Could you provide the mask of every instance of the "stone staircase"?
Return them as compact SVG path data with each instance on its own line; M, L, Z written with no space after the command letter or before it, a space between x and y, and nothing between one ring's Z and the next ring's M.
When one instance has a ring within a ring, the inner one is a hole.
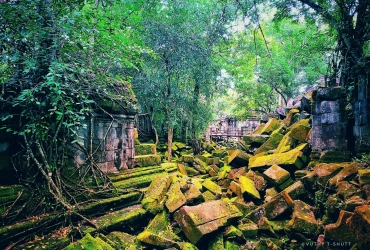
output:
M29 220L19 221L12 225L7 225L3 222L6 226L0 227L0 247L6 247L29 238L34 240L15 247L13 249L62 249L66 247L70 249L136 249L140 247L134 241L135 237L130 235L137 232L145 227L149 221L150 217L146 210L142 208L140 203L144 192L155 177L165 173L169 173L177 171L177 164L165 163L161 163L161 156L157 154L155 144L141 144L135 146L136 153L135 158L135 168L108 175L110 179L121 195L115 197L99 200L86 205L77 212L89 218L93 215L100 216L91 219L98 227L98 229L87 225L81 227L81 239L70 244L69 239L64 231L68 231L63 226L65 218L64 214L47 214L41 217L35 218L30 222ZM24 199L28 197L26 193L20 192L24 189L20 186L0 188L0 191L4 191L8 195L3 195L0 201L2 205L0 208L2 213L6 211L5 207L15 201L19 195L18 200ZM31 234L43 235L45 236L32 237Z

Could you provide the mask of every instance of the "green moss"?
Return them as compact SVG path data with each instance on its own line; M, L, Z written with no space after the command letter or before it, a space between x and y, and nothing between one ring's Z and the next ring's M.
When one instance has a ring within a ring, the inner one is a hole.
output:
M222 192L222 190L220 186L219 186L215 183L208 179L206 179L202 184L203 187L208 190L214 194L221 194Z
M141 224L146 221L139 221L146 217L147 213L147 211L140 206L136 205L136 206L131 207L110 213L104 216L97 219L97 225L99 226L99 230L102 231L108 231L121 230L126 227L133 227L141 225Z
M114 243L117 249L125 249L131 245L134 245L135 243L136 237L129 234L123 232L119 232L115 231L116 232L112 232L106 236L109 239Z
M279 128L281 124L281 122L274 118L270 118L268 122L265 125L261 131L261 134L270 134L275 130Z
M254 184L253 180L250 179L244 176L240 176L239 179L241 191L244 194L246 194L254 198L260 199L261 198L259 193L255 187Z
M154 166L159 165L161 162L161 158L159 155L155 155L154 154L150 155L143 155L135 156L135 165L140 166L138 167Z
M260 147L256 150L255 154L260 154L258 153L266 152L270 150L276 149L280 143L284 136L282 134L278 133L273 133L270 138Z
M166 194L169 188L172 181L172 177L171 176L167 174L163 174L163 175L156 176L151 183L143 198L142 203L145 209L154 214L155 214L163 210L164 205L166 196Z
M135 152L135 156L144 155L155 155L156 153L156 145L154 144L141 144L139 145L134 145Z
M224 250L224 245L223 234L224 233L220 232L216 234L211 238L208 245L208 250Z
M159 174L154 174L143 176L133 178L113 183L115 184L113 185L117 188L127 189L128 188L139 188L148 187L154 178L158 176L162 175L162 173L157 173Z

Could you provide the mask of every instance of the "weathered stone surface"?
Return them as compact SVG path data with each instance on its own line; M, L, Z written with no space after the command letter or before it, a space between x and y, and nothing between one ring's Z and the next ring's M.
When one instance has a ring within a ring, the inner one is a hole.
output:
M153 179L148 189L145 194L143 199L141 203L145 209L154 214L155 214L163 210L164 205L165 201L165 197L168 189L170 186L172 180L171 176L167 174L163 174L158 176Z
M235 182L236 181L231 181L229 188L232 192L240 198L242 198L242 194L241 189L239 183Z
M360 249L369 249L370 245L370 205L357 206L353 214L347 221L347 223L350 229L355 236L358 243L359 250Z
M304 119L306 120L301 120L293 125L291 127L289 136L292 138L301 142L307 142L307 136L310 130L311 129L309 124L308 119Z
M284 123L286 127L288 127L292 125L292 118L294 115L299 113L299 110L297 109L291 109L287 114L285 119L283 120L283 124Z
M340 164L332 164L320 163L313 168L313 175L317 180L317 181L323 185L326 185L329 180L329 179L333 177L343 169L343 166Z
M359 171L358 169L359 181L361 186L365 185L370 184L370 169L360 169Z
M141 155L139 156L135 156L135 165L140 167L153 166L160 165L161 161L161 157L158 155Z
M270 118L268 122L266 123L264 127L261 131L261 134L270 134L275 130L279 128L281 124L281 122L274 118Z
M331 151L329 150L325 150L327 151L323 151L320 156L319 162L325 163L342 162L347 162L351 160L350 153L349 151L342 150L340 151L335 150ZM333 147L340 145L340 142L338 141L338 142L334 140L328 142Z
M266 185L267 185L267 181L264 178L264 177L251 170L249 170L244 176L252 180L254 183L255 188L259 191L263 191L264 190Z
M232 225L228 226L227 226L225 230L224 235L227 239L239 239L239 240L243 239L243 232L239 229Z
M211 201L216 200L216 196L211 192L207 190L208 191L206 191L203 193L202 194L205 202L207 202Z
M353 213L347 211L341 210L339 214L339 216L336 223L327 225L326 224L324 233L325 239L334 241L355 242L355 238L347 223L346 224L347 219L351 217Z
M316 220L314 215L309 206L305 203L299 200L295 200L294 203L294 208L292 218L289 222L287 226L291 228L294 231L310 236L315 235L316 232L318 228L318 223Z
M227 178L230 179L237 179L241 176L246 174L246 168L244 167L236 169L231 169L229 173L228 174Z
M204 198L200 190L194 184L190 184L189 187L189 189L185 191L186 204L196 204L201 202L204 201Z
M349 182L345 181L339 181L341 182L337 182L337 194L341 195L345 200L349 199L352 196L356 196L354 195L360 196L361 194L361 190L357 187Z
M155 155L156 153L156 145L154 144L139 144L141 145L136 145L134 146L135 150L135 154L136 156L143 155Z
M150 222L145 230L137 236L137 239L145 243L150 245L159 247L166 248L172 247L175 243L175 240L179 238L173 233L170 230L169 224L166 211L164 209L162 212L157 214L151 222Z
M196 244L203 236L215 231L219 228L225 226L229 225L232 220L238 218L243 214L239 211L236 207L229 203L227 203L222 200L215 201L208 202L195 206L184 206L174 214L174 217L187 237L191 243Z
M283 192L287 193L290 197L294 200L304 197L304 196L307 197L307 191L304 186L302 182L300 181L298 181L296 182L290 186L283 190Z
M281 185L282 184L289 179L290 179L290 173L277 165L273 165L265 171L263 173L266 178L272 185L277 186Z
M270 220L272 220L274 219L285 212L290 208L290 204L288 204L284 196L280 194L278 194L269 201L262 206L264 209L266 218Z
M330 88L326 87L321 87L316 90L314 90L312 96L314 100L336 100L340 98L342 94L342 89L339 87L334 87Z
M243 233L244 237L249 238L253 238L257 237L258 231L258 225L255 223L251 221L246 221L248 222L243 222L243 223L238 225L238 229Z
M279 144L275 150L274 153L282 153L290 151L292 148L293 143L293 139L290 136L290 132L291 134L290 130L288 133L284 135L284 136L279 143Z
M166 206L170 213L174 212L175 211L185 204L187 200L185 196L181 191L181 185L179 181L175 181L177 182L173 182L169 189L167 193L167 200L165 203Z
M194 156L192 155L182 155L182 161L186 163L190 163L194 162Z
M253 163L248 166L250 169L275 165L290 167L298 168L298 169L302 168L303 164L306 160L306 158L303 154L302 150L308 145L306 144L302 144L296 148L285 153L281 153L263 156L257 158Z
M186 166L182 164L178 163L177 165L177 169L182 175L187 176L188 174L187 173Z
M227 163L234 168L245 167L243 166L248 166L249 158L253 156L241 150L237 149L236 150L230 151L229 154L228 161Z
M337 184L337 183L357 174L358 170L358 168L357 163L353 162L354 163L344 163L340 165L343 165L343 169L337 174L329 180L329 184L333 186Z
M255 154L258 154L262 152L266 152L270 150L276 149L280 142L284 136L282 134L278 133L272 133L269 139L264 143L256 150Z
M260 134L261 134L262 129L264 128L266 124L264 123L262 123L258 125L256 129L251 133L253 134L257 134L255 135Z
M251 134L252 135L247 135L243 136L243 140L247 146L253 144L257 146L259 146L266 142L270 137L269 135ZM263 126L265 125L263 124L262 124Z
M255 188L253 180L250 179L244 176L240 176L239 178L240 186L241 191L243 195L246 195L251 197L255 199L261 199L260 195L256 188Z
M202 184L203 187L211 192L216 195L222 193L222 190L220 186L210 180L211 179L206 179Z

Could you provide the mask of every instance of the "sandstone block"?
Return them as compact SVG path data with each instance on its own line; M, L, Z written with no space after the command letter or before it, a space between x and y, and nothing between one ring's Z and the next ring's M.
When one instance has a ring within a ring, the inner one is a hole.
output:
M202 237L217 230L218 228L223 227L229 225L232 220L239 218L242 214L236 207L229 203L227 203L222 200L215 201L208 202L195 206L184 206L177 211L174 215L175 220L177 221L186 236L193 245L200 241Z
M276 149L280 142L284 136L282 134L278 133L274 133L272 134L271 134L270 138L265 142L256 150L255 154L258 154L262 152L266 152L270 150Z
M370 205L361 205L363 206L358 206L354 211L353 215L347 220L347 223L350 229L355 236L358 243L359 249L369 249L370 244Z
M359 171L358 169L359 181L361 186L365 185L370 184L370 169L360 169Z
M242 223L244 224L239 224L238 227L239 230L243 233L244 237L249 238L253 238L257 237L258 231L258 225L251 221L247 222Z
M164 206L166 193L172 181L172 177L171 176L167 174L163 174L163 175L156 176L152 181L147 190L141 203L145 209L154 214L156 214L162 210Z
M311 211L309 206L305 203L299 200L295 200L294 203L294 208L292 218L289 222L288 225L292 230L302 234L304 235L311 236L315 235L318 228L318 223L315 218L314 213Z
M179 181L175 181L177 182L173 182L168 191L167 196L167 200L165 203L166 206L170 213L174 212L175 211L185 204L187 200L185 196L181 191L181 185Z
M296 148L287 152L263 156L256 158L255 161L247 168L254 169L252 168L266 167L274 165L278 165L284 168L287 167L292 167L296 169L298 169L302 168L303 164L307 159L306 158L301 150L304 150L307 145L308 144L302 144Z
M253 156L241 150L237 149L236 150L230 151L229 154L228 161L227 163L234 168L245 167L243 166L248 166L250 156L251 157Z
M218 185L210 180L211 179L206 179L202 184L203 187L211 192L216 195L217 194L221 194L222 192L222 188Z
M327 240L340 241L351 242L355 242L355 237L353 234L350 230L348 224L346 223L347 219L351 217L353 213L347 211L341 210L339 214L339 216L336 223L326 225L325 228L324 235Z
M270 118L268 122L266 123L264 127L261 131L261 134L270 134L275 130L279 128L281 124L281 122L274 118Z
M255 188L253 180L250 179L244 176L240 176L239 180L240 184L240 188L243 195L246 195L251 197L255 199L261 199L260 195L256 188Z

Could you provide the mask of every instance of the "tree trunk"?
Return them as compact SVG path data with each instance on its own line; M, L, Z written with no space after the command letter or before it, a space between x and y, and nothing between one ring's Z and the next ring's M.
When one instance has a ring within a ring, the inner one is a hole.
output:
M173 128L169 123L168 128L168 152L167 150L168 154L168 162L171 162L172 160L172 148L173 132Z

